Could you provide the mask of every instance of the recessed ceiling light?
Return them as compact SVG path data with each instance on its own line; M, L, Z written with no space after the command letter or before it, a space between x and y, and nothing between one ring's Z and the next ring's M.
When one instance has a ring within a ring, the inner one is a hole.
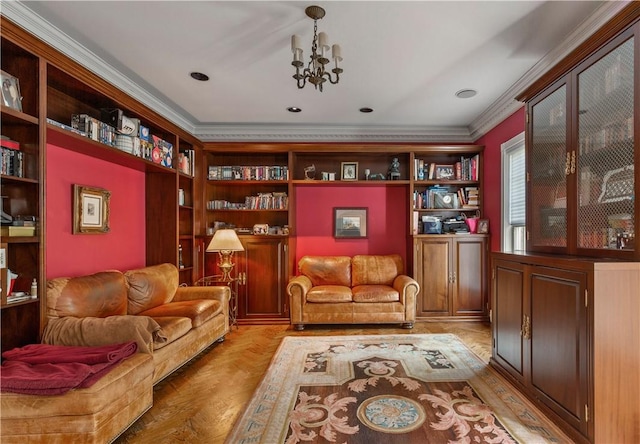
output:
M373 109L369 107L362 107L364 108L360 108L359 111L363 113L369 113L373 112Z
M191 72L190 75L193 79L200 81L207 81L209 80L209 76L203 73L199 72Z
M477 91L473 89L464 89L457 91L455 94L456 97L463 99L474 97L477 93Z
M298 113L302 111L302 109L297 107L289 107L286 109L290 112L294 113Z

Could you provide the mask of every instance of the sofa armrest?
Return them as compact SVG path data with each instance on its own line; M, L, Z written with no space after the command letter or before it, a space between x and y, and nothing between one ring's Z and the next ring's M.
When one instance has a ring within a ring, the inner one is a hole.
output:
M152 353L154 341L163 343L167 338L163 335L160 325L153 319L147 316L127 315L117 315L103 318L93 317L78 318L74 317L66 317L49 319L42 336L42 343L53 345L80 346L98 346L136 341L139 352Z
M298 323L302 323L302 307L306 300L306 294L312 287L312 281L306 276L301 275L291 278L287 286L287 294L289 295L290 303L290 319L292 324Z
M406 275L399 275L394 279L393 288L400 293L400 302L405 305L405 321L415 321L416 317L416 305L417 295L420 288L418 282Z
M173 302L194 300L201 299L211 299L220 301L225 306L227 306L231 296L231 291L229 287L224 285L220 285L218 286L182 286L178 288L172 300Z

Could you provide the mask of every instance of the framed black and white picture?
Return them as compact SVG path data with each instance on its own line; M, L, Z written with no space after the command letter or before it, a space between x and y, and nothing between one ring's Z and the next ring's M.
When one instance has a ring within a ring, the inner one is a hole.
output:
M78 234L105 233L109 232L109 208L110 192L100 188L90 187L78 185L74 185L73 200L73 233Z
M22 97L20 91L19 80L15 77L9 74L4 71L0 70L0 79L2 86L2 103L3 105L18 111L22 111Z
M341 180L346 181L356 181L358 178L358 162L341 162Z

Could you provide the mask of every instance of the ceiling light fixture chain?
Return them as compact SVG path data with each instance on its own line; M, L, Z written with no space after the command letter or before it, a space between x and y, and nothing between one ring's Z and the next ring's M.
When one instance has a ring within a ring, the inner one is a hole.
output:
M291 45L293 56L293 60L291 64L296 68L296 72L293 78L296 79L298 88L301 89L306 85L307 81L314 85L315 89L323 92L323 85L327 80L332 84L337 84L339 81L339 76L343 71L337 64L343 60L341 54L341 49L339 45L335 44L331 47L331 56L335 63L335 67L330 71L335 75L335 79L324 67L329 63L329 59L325 55L325 51L329 51L328 38L326 33L317 31L317 21L325 16L325 10L318 6L308 6L305 11L306 15L314 20L314 30L310 60L306 69L300 70L304 67L303 58L303 51L300 42L300 38L297 34L291 37Z

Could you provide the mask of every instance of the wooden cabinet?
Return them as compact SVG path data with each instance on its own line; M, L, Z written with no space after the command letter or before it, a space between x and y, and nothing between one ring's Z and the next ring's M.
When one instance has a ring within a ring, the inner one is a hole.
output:
M527 100L527 211L528 251L639 260L640 254L636 233L637 223L640 218L640 207L635 203L639 188L637 172L640 166L637 150L640 134L637 105L640 101L640 74L637 69L639 27L637 7L634 16L636 21L583 59L576 61L574 66L544 88L526 91L521 98Z
M285 291L289 276L288 263L288 236L281 236L239 235L244 251L236 252L233 257L235 266L231 275L237 279L237 321L242 324L278 322L288 322L288 310ZM205 253L205 276L213 276L221 274L217 265L218 255L213 253Z
M15 216L34 216L37 221L35 236L7 237L7 264L19 276L13 290L29 292L32 280L37 279L39 298L9 305L2 299L2 350L37 342L45 321L46 294L45 249L46 212L44 191L45 187L46 145L50 144L117 165L143 172L145 177L145 208L135 210L145 212L146 265L151 265L168 262L179 265L179 251L182 244L184 268L180 275L181 283L192 283L195 257L196 218L193 209L198 199L192 174L179 173L176 167L179 152L185 150L199 151L201 144L197 139L53 49L2 17L1 22L2 70L19 79L22 98L20 109L1 106L1 133L20 144L22 169L20 173L2 175L2 195L8 197L3 204L4 211ZM126 116L140 121L150 133L169 143L164 158L164 165L154 161L152 149L137 155L132 147L113 143L116 133L97 122L104 121L103 109L121 109ZM95 127L101 128L90 137L71 127L73 114L85 114L95 120ZM185 205L178 204L179 188L186 189ZM48 201L47 206L56 204Z
M629 313L640 313L640 302L637 291L640 285L640 264L628 262L601 262L562 257L494 253L492 257L493 365L513 378L527 394L549 412L553 418L581 442L637 442L640 436L636 423L640 408L637 398L640 382L637 377L628 378L624 375L637 375L640 368L640 337Z
M240 322L262 322L288 320L288 309L285 293L288 277L287 237L242 236L241 238L245 251L237 254L237 275L240 279L238 289L238 318Z
M455 317L475 319L487 316L487 259L487 237L483 235L425 235L414 238L414 256L415 277L421 289L418 295L417 308L417 318Z

